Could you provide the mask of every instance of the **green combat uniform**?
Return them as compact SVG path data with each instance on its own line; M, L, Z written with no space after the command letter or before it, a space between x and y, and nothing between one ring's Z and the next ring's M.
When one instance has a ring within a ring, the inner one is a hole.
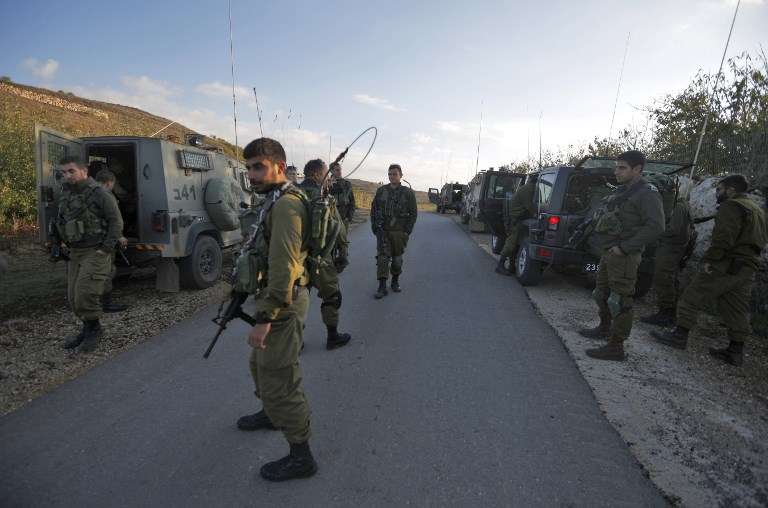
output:
M386 280L390 274L397 278L402 272L403 255L410 235L417 219L417 208L415 194L411 189L401 184L395 187L389 184L378 188L371 205L371 219L372 231L377 237L377 279Z
M60 200L56 226L60 237L70 248L70 259L67 263L68 301L75 315L84 322L83 332L64 346L68 348L77 347L83 340L86 329L90 323L94 330L101 333L101 328L98 322L102 315L101 298L105 283L111 274L113 266L113 252L116 244L122 233L123 222L115 197L89 178L75 184L64 186ZM92 342L82 349L89 350L95 348L96 343Z
M534 180L530 179L514 193L508 205L507 213L504 219L505 225L506 239L500 254L499 264L497 268L498 272L511 275L504 266L506 259L514 259L517 253L518 247L518 239L520 222L536 215L536 210L534 207L533 200L536 184Z
M646 245L654 243L664 231L664 214L661 197L658 191L641 178L634 183L619 186L613 194L607 198L606 212L596 218L595 233L600 234L602 254L600 259L596 287L593 294L599 309L600 324L596 329L592 329L593 336L607 336L610 344L621 346L630 335L633 319L633 298L641 257ZM617 245L625 255L615 255L608 250ZM589 336L590 330L583 330L582 335ZM614 208L610 206L611 201L617 204Z
M749 320L749 306L754 275L760 264L760 254L768 239L766 235L766 219L763 210L745 195L741 194L722 202L717 212L710 246L701 261L709 265L711 273L699 272L683 293L678 304L676 324L688 331L696 325L699 311L706 309L716 310L728 330L729 339L738 344L743 344L751 332Z
M352 220L356 209L356 203L351 183L347 179L339 178L334 180L329 193L335 198L338 211L345 225L348 227Z
M265 340L266 349L254 348L250 358L250 368L257 396L262 400L265 412L274 427L283 431L288 442L292 444L304 443L310 438L310 412L306 397L301 386L302 379L298 359L302 339L304 323L309 305L305 264L307 253L305 242L306 235L305 226L309 223L308 210L300 191L290 186L269 209L260 238L255 242L256 250L248 255L254 259L253 264L260 268L251 272L251 291L255 293L256 309L255 318L257 322L271 322L271 329Z

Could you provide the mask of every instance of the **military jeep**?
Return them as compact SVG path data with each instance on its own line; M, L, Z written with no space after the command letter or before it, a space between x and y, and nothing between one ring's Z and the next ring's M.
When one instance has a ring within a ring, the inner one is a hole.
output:
M242 239L238 217L241 203L250 201L250 186L243 164L220 153L213 147L204 145L202 135L190 136L186 145L163 139L132 136L110 136L77 138L36 124L35 128L38 199L38 216L41 242L49 242L49 224L56 218L63 179L57 163L65 156L76 155L89 164L99 160L116 174L115 194L124 220L123 235L129 240L125 255L130 267L157 266L157 289L176 292L179 287L204 288L214 284L221 278L223 259L222 250L240 243ZM116 255L118 265L127 263Z
M495 170L489 167L489 170L480 172L470 181L464 194L464 202L460 213L462 223L468 224L471 232L483 233L489 230L494 231L498 229L500 224L503 229L503 218L502 214L504 201L510 198L525 179L525 174L502 170Z
M446 213L447 210L452 210L460 215L462 207L464 194L467 186L457 182L444 184L442 189L432 188L428 188L428 197L430 202L436 205L436 209L437 213Z

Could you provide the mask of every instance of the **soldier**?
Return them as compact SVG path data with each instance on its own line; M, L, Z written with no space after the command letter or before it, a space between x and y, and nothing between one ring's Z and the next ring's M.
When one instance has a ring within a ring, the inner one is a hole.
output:
M619 186L609 198L605 213L596 218L595 232L600 235L600 247L603 253L600 259L597 282L593 295L598 305L600 322L598 326L578 331L584 337L608 340L608 345L586 351L587 355L595 359L621 361L626 359L623 344L630 334L633 320L633 297L642 253L646 245L654 243L664 230L664 215L661 197L656 188L648 184L642 176L646 158L641 152L633 150L622 153L616 160L615 173Z
M292 166L287 166L286 171L286 176L288 180L295 184L297 184L298 176L297 168L295 166L291 165Z
M110 275L104 283L104 292L102 296L102 308L104 312L109 313L121 312L127 310L128 306L124 304L116 303L112 301L113 280L116 274L116 269L114 263L114 249L111 253L112 258L111 262L112 269ZM106 192L111 193L115 184L115 175L108 169L101 169L95 174L95 179L102 187ZM123 235L118 240L119 248L124 249L127 245L128 241Z
M346 227L348 228L354 216L356 209L355 199L351 183L342 177L342 169L340 163L332 163L330 167L331 173L333 177L332 184L330 192L336 200L336 205L340 215Z
M669 326L674 324L675 310L677 302L677 276L681 268L681 261L685 253L692 234L693 222L688 201L684 198L678 198L672 211L671 217L659 241L659 245L656 251L655 260L653 282L658 309L658 313L640 318L640 322L661 326Z
M401 184L403 173L399 164L390 164L388 171L390 184L379 187L372 202L371 209L371 223L373 232L377 239L377 275L379 286L375 296L378 300L388 294L386 284L391 270L392 277L391 288L394 292L400 292L399 277L402 272L403 255L410 235L417 219L417 206L414 192Z
M346 235L340 235L337 239L337 259L331 256L321 262L317 267L313 268L317 272L311 278L311 283L317 287L318 295L322 300L321 309L322 319L327 329L327 336L326 349L331 350L346 345L351 339L351 334L338 332L339 312L342 302L342 294L340 290L337 266L341 267L346 266ZM304 169L304 179L300 187L311 201L322 197L321 187L327 171L325 163L319 159L308 161ZM341 218L333 205L332 213L336 214L340 226L344 228ZM338 260L339 256L344 257L343 261Z
M250 181L255 192L268 193L263 210L266 214L262 239L255 243L256 250L250 253L268 273L252 274L254 286L264 285L256 296L256 325L249 331L248 340L253 349L250 359L250 367L257 395L263 402L263 410L238 419L238 427L243 430L281 429L290 446L290 454L279 460L265 464L260 471L262 477L273 482L312 476L318 469L309 447L310 430L310 412L306 397L302 389L298 357L309 302L307 289L308 279L304 264L308 253L305 243L309 218L305 195L287 180L285 151L278 141L267 138L259 138L248 144L243 152Z
M698 313L710 304L716 307L719 315L728 330L729 345L725 348L710 348L709 352L713 357L735 366L742 366L744 343L750 334L749 304L754 275L759 266L761 252L767 242L766 221L764 211L745 195L749 184L744 176L736 174L723 178L717 186L716 197L719 207L717 212L710 246L703 258L702 271L697 274L682 294L677 309L676 326L672 331L652 332L653 336L663 344L680 349L686 349L689 332L697 323Z
M96 348L103 333L100 321L103 310L100 302L105 282L109 277L113 266L112 253L121 236L123 221L115 198L88 175L88 168L78 157L68 156L60 161L61 170L64 175L65 183L60 200L56 225L60 238L70 247L69 260L67 264L68 300L75 314L83 323L82 329L76 336L68 338L64 344L64 349L73 349L79 346L81 352L91 352Z
M507 260L512 260L513 264L518 248L518 230L520 222L528 218L535 216L536 210L534 207L533 200L537 179L537 175L529 175L524 185L522 186L514 193L508 206L507 216L505 218L505 229L507 234L504 245L501 251L499 260L495 271L500 274L509 276L513 275L513 271L508 269L506 265Z

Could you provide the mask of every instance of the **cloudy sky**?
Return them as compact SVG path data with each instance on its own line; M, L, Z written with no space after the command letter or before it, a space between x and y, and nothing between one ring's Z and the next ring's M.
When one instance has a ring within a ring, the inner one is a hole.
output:
M414 187L423 190L446 179L466 181L475 169L479 119L483 115L479 168L495 166L538 154L540 122L544 149L608 135L626 40L629 44L614 129L629 124L645 125L645 118L638 108L684 87L699 69L716 72L735 5L732 0L557 1L355 1L281 1L231 0L240 145L260 134L252 87L258 90L264 134L283 141L293 162L300 166L309 158L328 158L330 144L333 157L363 129L375 125L380 133L372 157L355 176L375 181L384 180L388 163L400 162ZM84 96L138 107L234 142L232 112L227 0L203 2L96 1L52 2L30 1L0 4L0 73L22 83L72 91ZM768 1L743 0L729 53L768 51ZM357 150L347 158L352 166L361 155Z

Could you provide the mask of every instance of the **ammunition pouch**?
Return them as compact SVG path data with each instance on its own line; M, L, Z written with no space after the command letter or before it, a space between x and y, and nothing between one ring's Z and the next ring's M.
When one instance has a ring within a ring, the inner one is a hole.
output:
M622 230L622 224L619 218L618 209L614 210L608 211L600 216L597 220L594 230L596 233L600 233L615 236L620 234Z

